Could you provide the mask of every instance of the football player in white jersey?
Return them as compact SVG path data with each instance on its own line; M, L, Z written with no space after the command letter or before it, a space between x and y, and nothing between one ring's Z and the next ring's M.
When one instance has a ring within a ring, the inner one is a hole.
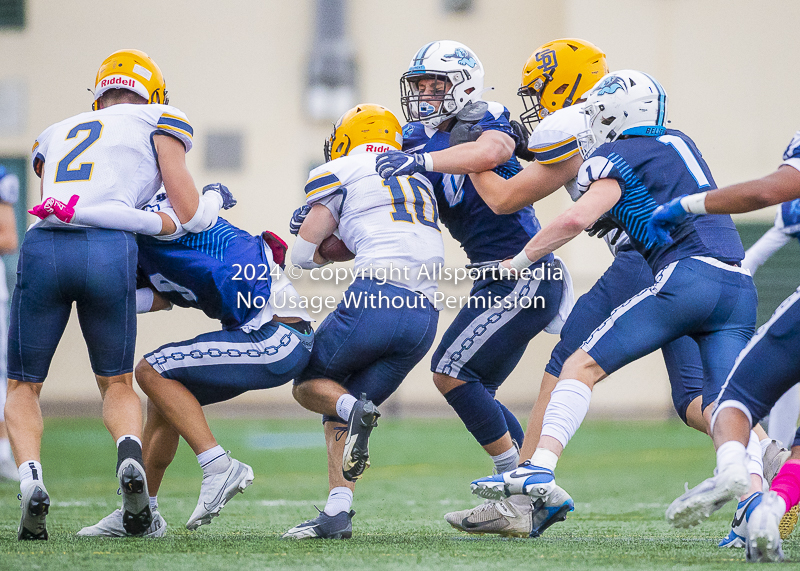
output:
M352 506L354 483L369 465L368 438L380 415L377 407L396 390L411 369L425 356L434 339L438 318L433 298L438 286L432 270L444 261L444 248L438 224L438 210L430 182L419 174L382 179L375 171L377 153L402 147L400 123L390 111L378 105L362 104L342 115L326 145L326 164L312 171L305 189L310 211L302 224L292 251L292 262L306 268L315 268L328 262L320 245L338 229L343 245L355 255L354 269L357 276L341 303L318 328L309 365L295 381L293 395L304 408L322 414L328 453L329 498L323 511L314 519L299 524L285 533L284 538L350 538L352 533Z
M133 355L136 331L136 239L132 233L102 228L70 227L52 216L30 227L21 248L16 289L13 294L9 343L9 377L6 420L13 451L19 465L22 516L18 539L47 539L46 518L51 503L42 479L40 444L43 428L39 397L53 355L68 320L74 301L103 402L103 421L118 445L117 473L122 494L125 531L134 535L148 528L152 519L142 460L141 441L142 421L140 400L132 388ZM123 49L105 59L96 76L93 110L52 125L37 138L32 150L32 165L40 180L45 208L68 208L81 195L84 206L119 205L132 211L146 204L163 182L183 228L191 232L201 231L212 225L223 202L218 192L199 195L184 160L192 144L192 129L183 112L168 106L162 71L144 52ZM166 216L156 223L165 234L176 225Z

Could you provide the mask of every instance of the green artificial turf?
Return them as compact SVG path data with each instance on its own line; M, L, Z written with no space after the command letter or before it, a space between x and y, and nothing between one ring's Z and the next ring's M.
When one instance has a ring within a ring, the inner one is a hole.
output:
M83 526L92 524L119 506L114 470L116 458L112 441L98 419L48 419L43 444L43 473L53 503L48 518L48 542L18 542L15 537L19 518L18 486L0 482L0 569L192 570L297 568L334 570L389 569L724 569L745 565L743 550L718 549L715 544L727 533L733 509L732 503L698 528L674 531L664 520L664 509L682 491L685 480L693 485L711 474L715 458L708 438L678 423L587 422L571 442L557 469L557 481L574 497L577 510L538 539L506 539L493 536L472 536L456 531L443 520L444 513L471 507L480 501L469 493L469 481L491 473L491 462L458 421L409 419L403 420L382 419L370 442L372 466L357 486L353 538L345 541L281 541L280 533L317 513L313 505L323 507L327 493L326 462L319 421L212 420L220 444L254 468L256 480L246 493L233 499L211 525L190 533L183 527L196 501L202 474L191 451L183 443L159 493L160 510L170 526L162 539L83 539L73 535ZM783 544L789 559L799 550L792 537Z

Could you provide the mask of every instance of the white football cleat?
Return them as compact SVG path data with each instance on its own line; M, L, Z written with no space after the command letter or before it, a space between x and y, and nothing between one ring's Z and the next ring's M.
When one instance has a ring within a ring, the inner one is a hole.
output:
M152 522L152 515L149 502L149 495L144 467L135 458L126 458L121 463L117 473L119 480L119 484L123 500L122 505L122 522L125 530L131 535L140 535L148 529Z
M748 522L747 532L746 559L750 562L768 562L783 561L784 555L782 550L779 523L785 512L785 503L774 491L765 493L761 502L753 511Z
M251 467L231 457L231 464L225 472L205 475L202 482L199 500L195 509L186 525L187 530L194 530L202 525L209 524L213 518L218 516L220 511L237 493L241 493L252 484L254 477L253 471Z
M476 480L471 483L472 492L481 497L492 500L500 500L513 495L526 495L536 498L546 498L556 487L554 476L552 470L532 465L528 460L515 469Z
M46 527L46 517L49 513L50 499L48 494L41 480L33 480L18 497L21 501L21 519L18 531L18 540L48 540L48 533Z
M512 498L496 501L489 500L473 508L445 514L444 519L454 528L468 533L487 534L496 534L508 537L529 537L532 525L533 499L526 496L513 496Z
M746 466L737 464L729 467L715 476L707 479L685 493L671 503L666 512L666 520L675 527L684 528L697 525L707 518L729 501L744 494L748 489L750 482L749 474Z
M126 537L131 535L125 529L123 525L123 513L121 509L117 509L94 525L82 528L76 535L84 537ZM165 536L167 525L157 508L152 511L152 522L148 528L137 536L155 538Z

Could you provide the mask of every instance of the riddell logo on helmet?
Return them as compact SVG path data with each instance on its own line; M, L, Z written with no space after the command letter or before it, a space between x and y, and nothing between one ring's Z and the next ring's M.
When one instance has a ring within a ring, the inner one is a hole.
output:
M128 78L121 76L115 76L108 78L101 80L101 81L98 87L102 88L110 86L131 87L136 87L136 80Z
M380 153L395 149L395 148L385 144L366 144L365 148L366 152L371 152Z

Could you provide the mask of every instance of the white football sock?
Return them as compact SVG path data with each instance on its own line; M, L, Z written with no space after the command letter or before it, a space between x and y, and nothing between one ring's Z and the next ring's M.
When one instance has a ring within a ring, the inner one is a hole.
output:
M204 476L211 474L216 474L224 472L230 467L231 460L227 455L224 449L218 445L197 455L198 462L203 470Z
M750 434L750 438L746 449L748 457L748 469L749 473L759 476L763 482L764 477L763 470L763 460L760 442L758 437L755 432L751 430Z
M536 466L554 471L558 462L559 456L549 450L542 448L537 448L534 453L531 459L531 464Z
M42 482L42 467L40 462L32 460L24 461L18 468L18 471L20 479L20 488L22 492L29 484L35 480Z
M353 407L356 404L357 400L353 395L348 394L344 394L339 397L336 403L336 410L339 417L345 421L348 421L350 415Z
M330 516L334 516L344 511L349 511L352 505L353 499L353 493L349 488L343 487L335 487L330 492L327 502L323 511Z
M717 450L717 468L719 473L734 465L745 466L747 462L748 458L746 447L736 440L723 443Z
M588 410L592 391L586 384L574 379L565 379L559 381L553 390L544 416L541 436L549 436L559 441L565 447L582 422Z
M498 474L511 470L517 467L519 463L519 451L514 445L510 449L499 455L491 456L493 463Z

